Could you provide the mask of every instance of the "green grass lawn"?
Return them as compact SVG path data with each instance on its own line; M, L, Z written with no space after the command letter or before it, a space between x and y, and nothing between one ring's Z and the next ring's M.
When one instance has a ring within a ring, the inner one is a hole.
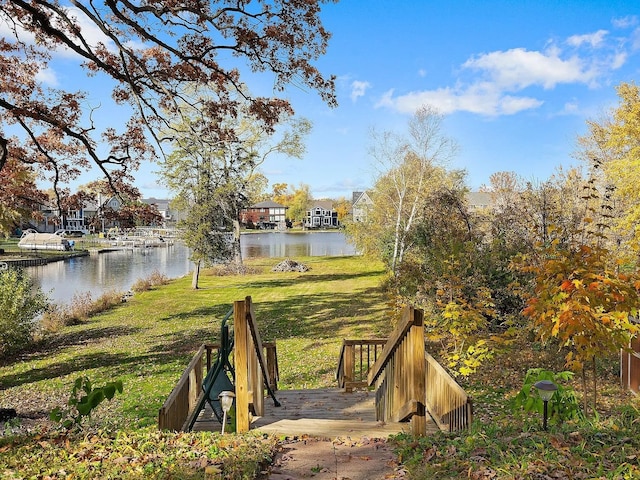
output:
M215 276L204 271L197 292L190 289L191 278L182 278L135 296L128 302L51 336L30 352L0 364L0 407L15 407L22 417L45 417L53 407L64 405L73 381L84 374L97 384L118 379L124 382L124 393L98 407L88 428L73 436L56 430L11 435L12 422L5 424L5 436L0 431L0 478L165 478L169 479L252 478L272 456L277 440L254 435L180 434L156 431L157 412L201 343L218 341L220 321L235 301L251 295L262 339L277 342L281 389L337 386L334 377L342 338L384 338L391 329L384 292L379 288L386 275L381 264L357 257L319 257L298 259L312 268L306 273L277 273L270 271L278 259L260 259L247 262L260 272L252 275ZM522 338L519 344L498 355L463 385L474 401L475 423L469 431L422 438L397 437L398 451L411 479L454 478L492 479L564 478L587 479L595 478L640 479L640 401L619 387L616 359L602 359L599 417L551 426L548 433L541 430L539 415L512 412L509 405L529 368L540 367L562 370L562 355Z
M277 260L269 259L250 262L263 273L241 276L213 276L203 272L198 291L190 289L190 278L178 279L165 286L136 295L128 302L81 324L65 328L32 352L0 366L0 406L12 407L35 416L63 402L75 378L84 374L96 383L119 379L124 382L125 394L116 399L111 407L117 411L108 413L109 421L124 425L148 426L156 424L158 410L200 345L217 341L221 320L235 301L251 295L263 341L276 341L280 368L280 388L336 386L334 376L342 338L376 338L387 333L390 327L384 308L385 304L379 285L384 274L382 266L357 257L301 258L312 269L304 273L277 273L270 270ZM28 397L28 406L22 401Z
M97 457L101 474L114 478L204 478L207 472L222 470L224 478L251 478L273 451L275 440L246 435L232 441L216 433L194 434L176 434L156 432L158 411L200 344L217 342L221 320L236 300L252 297L259 328L263 341L277 341L280 375L279 389L336 386L335 371L342 339L379 337L391 329L385 310L385 298L379 286L384 276L383 265L356 257L298 258L312 269L304 273L277 273L270 270L279 260L265 259L249 261L260 273L248 275L215 276L203 271L198 291L191 290L189 276L136 295L129 301L78 325L70 326L45 339L36 349L0 365L0 407L16 408L21 417L46 417L51 409L65 404L74 379L87 375L97 386L118 379L124 383L124 393L96 408L86 433L68 437L57 432L32 436L6 434L0 441L0 478L8 477L67 478L61 472L80 478L95 478ZM153 455L148 450L144 444L153 445Z

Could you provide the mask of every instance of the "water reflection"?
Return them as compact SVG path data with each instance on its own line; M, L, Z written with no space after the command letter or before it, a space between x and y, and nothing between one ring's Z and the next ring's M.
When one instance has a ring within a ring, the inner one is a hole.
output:
M355 248L347 242L345 235L340 232L289 233L279 232L266 232L264 233L254 233L243 235L241 241L243 256L247 258L267 257L271 258L305 256L339 256L355 254Z
M189 249L178 243L173 246L131 250L123 250L75 258L38 267L31 267L27 269L34 281L54 301L60 303L69 302L76 293L91 292L93 299L110 290L127 291L138 279L147 277L156 270L170 278L182 277L192 271L194 265L189 259ZM241 239L243 258L269 257L334 256L355 254L355 249L341 232L324 233L320 232L306 233L261 232L243 235Z
M177 244L173 246L131 250L124 250L73 258L63 262L56 262L38 267L32 267L27 269L34 280L51 299L57 302L68 302L74 294L89 291L95 299L103 293L111 290L126 291L139 279L148 277L152 272L157 271L171 278L181 277L194 268L189 259L189 250L182 245Z

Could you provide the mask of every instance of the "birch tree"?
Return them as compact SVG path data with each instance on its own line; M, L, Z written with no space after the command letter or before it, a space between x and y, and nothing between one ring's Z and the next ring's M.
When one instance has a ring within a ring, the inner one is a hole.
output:
M445 171L443 167L453 156L457 149L456 143L442 132L443 116L430 106L419 108L409 123L407 133L403 135L387 131L380 133L373 131L372 136L373 142L370 153L374 160L378 171L378 177L371 196L376 210L384 213L384 219L378 219L391 229L390 242L389 267L395 277L405 255L412 245L411 232L422 212L429 189L443 180Z

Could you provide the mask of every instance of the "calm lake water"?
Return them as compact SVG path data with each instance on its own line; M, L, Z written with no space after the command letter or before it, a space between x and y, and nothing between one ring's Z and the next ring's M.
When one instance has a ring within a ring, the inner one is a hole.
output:
M189 250L177 242L174 246L111 252L70 259L66 261L55 262L39 267L31 267L26 269L37 284L56 303L68 303L76 293L91 292L93 299L110 290L127 291L138 279L147 277L156 270L171 278L181 277L193 270L193 264L189 259ZM267 232L242 235L241 244L243 258L272 257L330 256L352 255L356 253L354 247L350 245L342 232L320 232L298 233Z

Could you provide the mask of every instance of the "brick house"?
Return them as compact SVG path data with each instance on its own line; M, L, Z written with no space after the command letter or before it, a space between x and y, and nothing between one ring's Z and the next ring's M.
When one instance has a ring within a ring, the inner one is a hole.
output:
M280 228L284 229L287 225L286 218L286 213L287 207L271 200L257 203L241 211L240 216L240 221L244 226L268 229Z

